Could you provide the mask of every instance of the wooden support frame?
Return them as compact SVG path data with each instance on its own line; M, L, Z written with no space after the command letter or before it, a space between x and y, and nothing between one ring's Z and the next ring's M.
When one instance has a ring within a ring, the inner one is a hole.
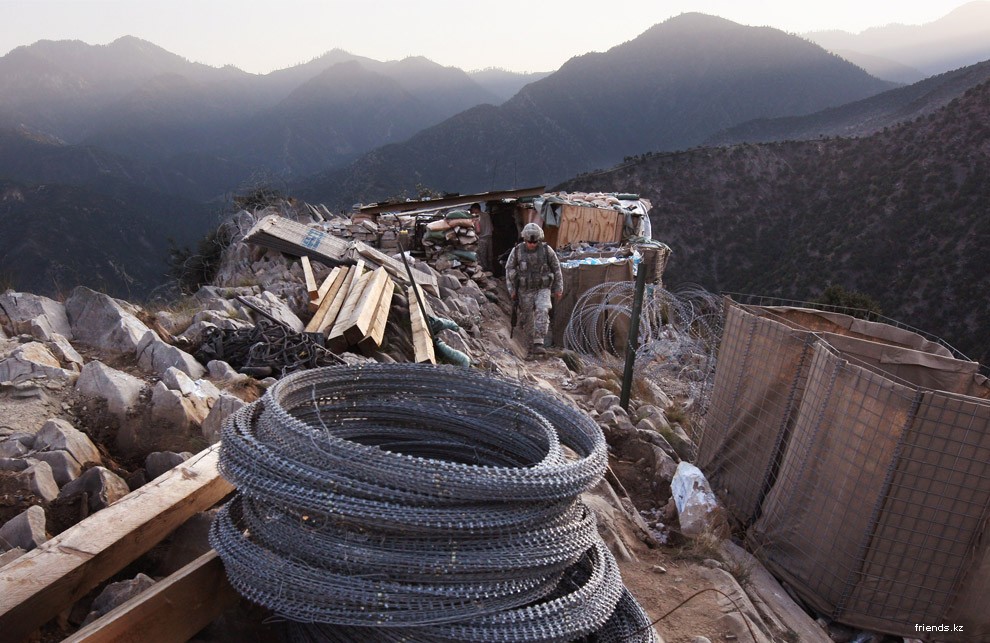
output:
M230 584L216 550L211 550L179 570L65 639L62 643L107 643L139 640L143 643L168 643L188 640L240 600L240 596Z
M213 445L163 475L22 556L0 569L0 630L4 640L20 641L104 581L152 548L193 515L211 507L234 490L232 485L221 477L217 469L220 445Z

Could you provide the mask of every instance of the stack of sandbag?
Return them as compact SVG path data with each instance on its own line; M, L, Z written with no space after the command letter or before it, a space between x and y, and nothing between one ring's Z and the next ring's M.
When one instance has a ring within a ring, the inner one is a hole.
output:
M482 270L478 263L476 251L478 240L475 224L475 220L469 212L464 210L453 210L441 218L427 224L422 242L428 262L441 272L448 268L458 268L470 276Z

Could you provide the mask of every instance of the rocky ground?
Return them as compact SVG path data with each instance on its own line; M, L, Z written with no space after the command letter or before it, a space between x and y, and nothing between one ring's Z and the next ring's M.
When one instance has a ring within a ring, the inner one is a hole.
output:
M201 363L192 357L212 328L249 328L258 322L257 306L300 331L307 316L303 275L297 259L235 242L228 250L214 285L166 306L137 306L79 287L62 303L24 293L6 292L0 298L0 567L219 439L220 424L232 411L255 399L275 380L241 374L221 359ZM557 348L540 360L526 360L524 348L510 334L507 298L502 284L481 274L470 279L451 266L441 278L441 295L430 300L435 312L456 322L459 329L443 331L445 342L473 358L473 367L529 383L587 411L600 423L610 446L610 469L604 482L586 497L599 517L600 531L619 561L624 581L669 643L830 640L823 629L794 606L756 563L709 526L685 536L670 492L678 463L692 460L690 401L678 394L677 382L636 380L628 412L618 405L620 378L616 370ZM205 547L207 516L190 522L174 537L117 576L119 600L167 573ZM99 588L43 630L41 639L57 640L113 606ZM212 626L202 640L262 640L271 633L258 614L243 606L240 616ZM410 342L397 320L409 312L405 301L396 296L390 316L387 346L371 357L346 354L347 360L407 361ZM259 216L242 212L236 222L242 228Z

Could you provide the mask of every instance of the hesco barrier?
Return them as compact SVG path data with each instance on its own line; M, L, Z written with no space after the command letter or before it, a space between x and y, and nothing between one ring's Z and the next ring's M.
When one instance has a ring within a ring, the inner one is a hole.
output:
M986 608L990 587L990 386L976 363L962 359L944 346L903 328L812 309L744 305L728 300L710 405L699 441L699 463L734 519L746 529L749 547L775 575L787 582L811 607L843 624L909 637L921 636L918 626L948 626L936 636L947 641L990 640L990 615Z

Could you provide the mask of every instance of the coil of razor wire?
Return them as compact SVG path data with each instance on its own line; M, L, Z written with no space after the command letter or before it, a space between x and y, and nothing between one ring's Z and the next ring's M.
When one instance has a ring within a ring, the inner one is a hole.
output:
M344 363L342 359L324 346L322 333L298 333L284 326L262 319L253 327L238 329L224 329L213 327L206 330L201 345L194 356L204 364L216 359L225 361L238 371L257 373L261 369L278 376L304 369L308 369Z
M223 559L229 579L242 595L294 621L324 624L300 637L315 640L566 641L609 630L609 619L635 620L635 610L621 609L624 589L615 562L598 535L594 517L577 496L601 478L608 458L602 432L590 418L551 396L477 372L403 364L368 364L297 372L275 383L260 400L238 411L224 426L219 470L241 493L220 511L211 530L211 543ZM654 641L652 628L626 623L640 637L623 640Z
M644 294L639 325L635 366L637 374L656 378L665 377L682 383L695 393L700 392L714 373L715 355L722 325L721 298L695 286L683 288L676 293L650 284ZM588 290L578 300L565 330L564 345L603 367L616 369L622 367L635 292L635 283L627 281L603 283Z

